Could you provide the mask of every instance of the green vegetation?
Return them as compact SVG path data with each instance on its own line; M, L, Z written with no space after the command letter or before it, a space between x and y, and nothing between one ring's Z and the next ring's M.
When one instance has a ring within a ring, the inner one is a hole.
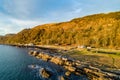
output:
M91 51L87 51L87 49L75 50L77 49L69 51L64 53L63 55L68 56L69 56L84 63L85 64L87 64L101 69L110 70L108 69L112 70L116 69L120 69L120 63L119 65L120 58L120 54L117 54L119 52L120 52L119 50L115 50L105 49L99 49L100 52L99 53L97 52L93 52L96 51L96 48L92 48L94 49L91 49ZM111 54L113 53L117 53L115 54ZM111 53L108 52L112 51L111 52Z
M44 44L49 45L53 44L52 45L58 44L56 45L88 45L96 47L104 47L119 48L120 44L120 11L118 12L114 12L106 14L96 14L74 19L68 22L64 22L60 23L50 24L40 25L35 27L31 29L25 29L18 33L18 34L8 37L0 37L0 43L6 43L10 44L21 43L23 44L28 43L33 43L39 45Z

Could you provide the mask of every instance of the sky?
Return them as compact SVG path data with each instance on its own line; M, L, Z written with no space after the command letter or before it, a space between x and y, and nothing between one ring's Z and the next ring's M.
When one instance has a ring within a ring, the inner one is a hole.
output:
M75 18L82 17L88 15L100 13L106 13L111 12L120 11L120 0L0 0L0 35L4 35L10 33L17 33L23 29L27 28L31 28L35 26L48 23L52 23L68 21Z

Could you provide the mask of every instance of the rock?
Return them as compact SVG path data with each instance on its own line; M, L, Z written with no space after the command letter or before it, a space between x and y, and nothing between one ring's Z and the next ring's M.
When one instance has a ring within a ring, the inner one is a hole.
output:
M36 57L36 58L41 59L47 61L51 59L53 57L45 53L39 53Z
M80 76L81 75L80 72L75 72L76 75Z
M69 59L62 57L62 60L67 61Z
M119 74L119 72L115 73L111 71L110 72L103 70L100 69L89 65L90 64L85 64L88 62L85 62L83 63L78 60L74 61L74 60L63 57L59 57L59 56L52 55L45 53L41 52L40 54L38 51L30 51L29 54L39 59L43 59L43 60L52 62L58 65L62 66L67 70L68 70L65 74L64 78L63 76L59 76L59 80L69 80L69 75L70 77L71 73L73 73L79 76L81 75L85 75L91 80L114 80L114 79L118 80L120 79ZM48 78L52 75L51 72L44 68L41 68L43 69L39 69L41 70L39 71L42 77L44 78ZM33 65L31 65L30 68L37 68L38 70L37 66Z
M36 56L40 53L38 51L34 51L32 55L35 56Z
M33 53L32 49L30 52L29 50L29 54L32 55Z
M42 58L43 53L39 53L37 56L37 57Z
M35 65L30 65L29 67L31 68L35 68Z
M57 57L52 57L50 61L58 65L63 65L64 63L64 62L61 58Z
M80 66L80 64L81 66L80 61L77 60L75 63L76 66Z
M37 59L42 59L38 56L36 56Z
M71 66L65 66L63 67L71 72L75 72L76 70L76 68Z
M68 66L73 66L73 61L71 60L67 60L67 62L66 60L64 64Z
M47 54L44 54L42 57L43 60L47 61L51 59L51 56Z
M96 79L101 80L106 80L104 79L106 75L104 73L98 72L98 71L87 68L84 68L84 70L89 79L96 80Z
M71 72L68 71L66 72L65 73L66 76L70 76Z
M66 79L62 76L58 76L58 80L64 80Z
M46 70L48 69L43 68L42 67L39 71L42 77L45 78L49 78L51 75L50 71Z
M28 65L29 68L36 69L40 67L37 65Z

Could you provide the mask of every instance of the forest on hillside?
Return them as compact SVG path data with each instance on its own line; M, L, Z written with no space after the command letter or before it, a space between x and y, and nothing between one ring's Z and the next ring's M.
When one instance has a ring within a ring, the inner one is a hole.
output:
M49 45L84 45L88 45L96 47L109 47L116 48L120 46L120 11L117 12L105 13L90 15L80 18L76 18L70 21L66 22L56 23L52 24L48 24L40 25L30 29L25 29L18 33L14 35L2 36L0 36L0 43L11 44L19 44L17 43L24 44L33 43L37 45L42 45L40 44Z

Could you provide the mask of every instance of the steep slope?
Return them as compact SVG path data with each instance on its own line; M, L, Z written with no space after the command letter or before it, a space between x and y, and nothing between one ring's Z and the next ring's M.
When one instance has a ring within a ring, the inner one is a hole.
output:
M70 45L74 44L79 45L89 45L99 47L118 47L120 46L120 11L118 12L114 12L106 14L102 13L103 14L96 14L74 19L68 22L57 23L51 24L40 25L35 27L31 29L26 29L20 32L8 40L6 41L9 43L26 43L43 44L53 44Z
M8 43L9 39L12 38L13 38L13 36L17 35L15 34L7 34L4 36L0 36L0 44L7 43Z

